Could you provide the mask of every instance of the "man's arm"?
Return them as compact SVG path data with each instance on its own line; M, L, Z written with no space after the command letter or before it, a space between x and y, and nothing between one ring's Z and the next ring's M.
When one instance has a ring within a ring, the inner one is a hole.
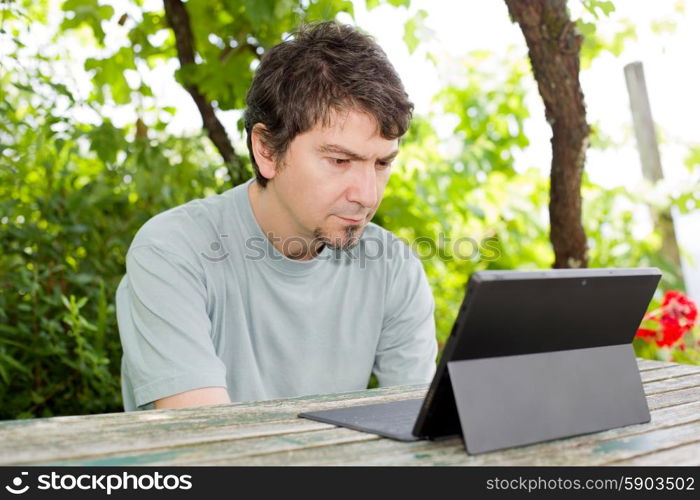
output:
M387 291L384 321L377 348L373 370L381 387L393 385L427 383L431 380L435 371L435 360L437 353L437 344L435 335L434 302L431 289L421 262L407 247L404 251L410 252L405 259L397 258Z
M184 392L160 399L155 402L155 409L168 409L204 406L231 403L226 387L206 387L198 389Z
M127 256L127 274L117 292L117 311L120 337L123 349L123 373L127 387L131 388L134 409L162 400L194 391L211 388L217 393L226 386L226 366L218 357L211 336L211 322L206 309L206 287L203 271L184 258L158 246L148 244L132 245ZM175 402L179 407L203 404L227 403L228 399L210 399L210 391L205 391L206 396L188 397L183 401Z

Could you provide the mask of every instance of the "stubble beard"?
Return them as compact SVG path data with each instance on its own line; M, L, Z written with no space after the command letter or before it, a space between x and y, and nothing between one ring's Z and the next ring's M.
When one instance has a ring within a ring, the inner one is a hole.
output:
M359 235L361 226L357 225L349 225L344 227L344 237L332 239L326 235L320 227L316 227L313 232L314 236L314 241L319 241L332 250L341 251L348 251L355 247L359 243L360 239Z

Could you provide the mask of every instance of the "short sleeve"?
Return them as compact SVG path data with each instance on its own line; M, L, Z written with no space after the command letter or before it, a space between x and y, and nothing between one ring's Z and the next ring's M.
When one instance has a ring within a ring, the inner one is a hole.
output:
M133 392L133 404L140 409L158 399L198 388L215 386L226 387L226 369L224 363L217 357L211 337L211 325L206 306L206 288L203 273L182 257L152 245L133 247L128 251L126 262L127 272L117 292L117 317L123 352L123 376Z
M383 324L377 349L373 371L377 378L380 386L425 383L430 382L434 374L437 351L434 316L434 299L421 262L411 252L409 257L403 260L390 278L387 289L386 305Z

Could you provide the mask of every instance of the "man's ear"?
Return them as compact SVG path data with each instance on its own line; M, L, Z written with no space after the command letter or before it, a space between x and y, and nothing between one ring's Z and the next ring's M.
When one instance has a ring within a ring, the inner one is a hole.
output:
M276 162L274 156L265 143L264 138L265 127L262 123L258 123L253 126L251 133L251 143L254 157L257 165L262 176L268 179L272 179L276 173Z

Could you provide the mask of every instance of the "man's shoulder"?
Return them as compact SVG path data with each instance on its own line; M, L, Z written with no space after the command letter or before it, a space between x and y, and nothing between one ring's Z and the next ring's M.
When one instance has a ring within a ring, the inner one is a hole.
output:
M233 188L222 193L204 198L197 198L154 215L141 226L132 240L131 249L143 246L153 246L179 253L184 250L205 245L209 242L218 240L218 234L225 223L232 216L231 211L235 209L232 200Z

